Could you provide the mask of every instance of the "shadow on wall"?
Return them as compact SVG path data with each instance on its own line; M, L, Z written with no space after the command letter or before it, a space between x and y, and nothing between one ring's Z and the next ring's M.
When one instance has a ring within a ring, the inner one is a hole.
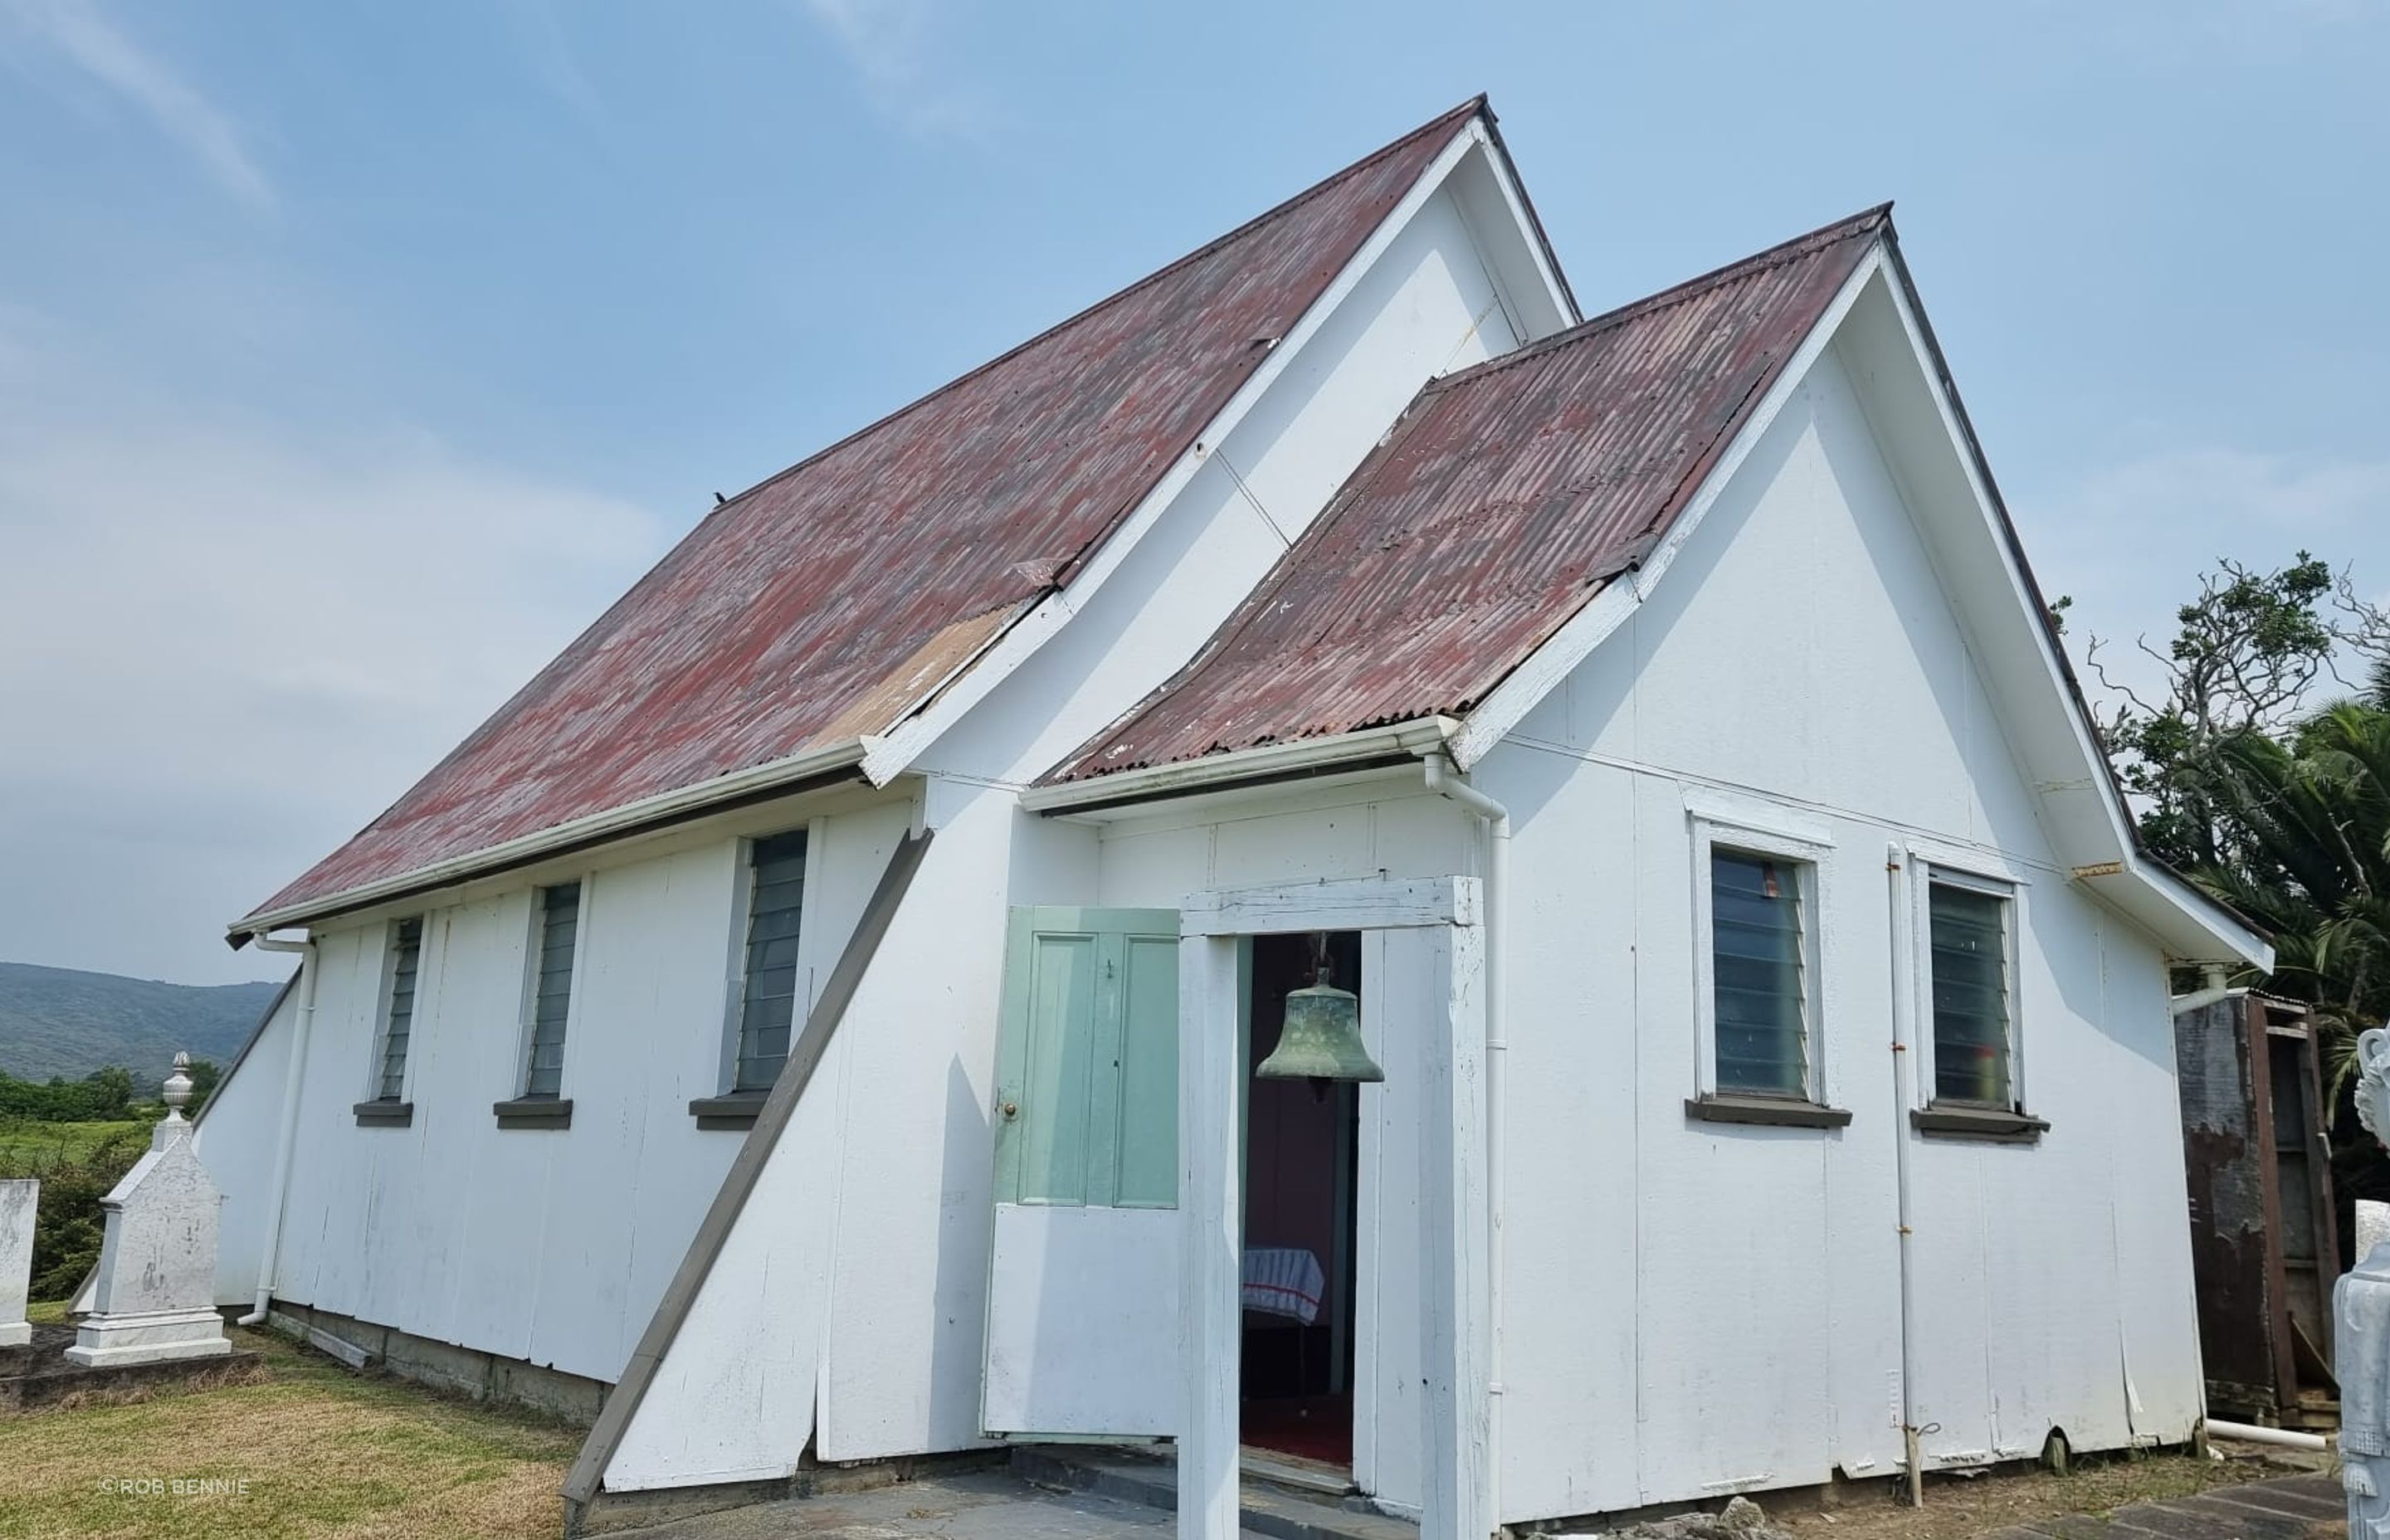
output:
M932 1346L929 1384L932 1404L948 1395L960 1397L970 1407L970 1432L977 1433L985 1324L985 1295L991 1263L993 1211L993 1126L985 1099L972 1084L961 1057L951 1059L946 1078L945 1144L942 1167L933 1320L928 1324Z

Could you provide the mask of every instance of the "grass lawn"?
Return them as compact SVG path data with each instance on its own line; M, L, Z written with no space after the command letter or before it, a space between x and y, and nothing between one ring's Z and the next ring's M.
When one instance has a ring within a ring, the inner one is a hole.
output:
M209 1536L452 1537L554 1535L561 1531L560 1482L582 1437L577 1429L507 1410L478 1407L401 1381L358 1376L272 1333L231 1328L237 1343L263 1354L271 1376L260 1383L158 1396L135 1404L58 1410L0 1421L0 1535L11 1540L100 1534L124 1540ZM220 1484L199 1494L143 1491L138 1482L181 1480ZM34 1319L58 1319L61 1306L34 1306Z
M11 1119L0 1121L0 1175L39 1175L58 1163L79 1161L98 1145L114 1136L130 1135L145 1142L154 1121L50 1123Z

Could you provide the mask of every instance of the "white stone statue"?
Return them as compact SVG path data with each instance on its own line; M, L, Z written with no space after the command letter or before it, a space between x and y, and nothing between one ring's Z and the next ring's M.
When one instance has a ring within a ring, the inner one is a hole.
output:
M232 1351L213 1299L221 1196L191 1147L191 1126L181 1115L191 1093L187 1054L178 1054L163 1089L168 1113L153 1132L152 1146L103 1200L106 1226L91 1314L65 1354L71 1362L89 1367L225 1355Z
M0 1347L21 1345L31 1341L32 1328L26 1318L39 1184L34 1178L0 1181Z
M2339 1444L2350 1540L2390 1540L2390 1243L2376 1243L2334 1287L2335 1369L2340 1387L2342 1428ZM2357 1045L2358 1077L2355 1100L2361 1125L2380 1143L2390 1130L2390 1036L2379 1028L2361 1033Z

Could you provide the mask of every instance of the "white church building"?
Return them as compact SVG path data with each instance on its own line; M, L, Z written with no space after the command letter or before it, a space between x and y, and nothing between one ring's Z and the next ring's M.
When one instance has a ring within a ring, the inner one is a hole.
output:
M301 953L302 969L206 1110L197 1147L225 1195L219 1292L358 1361L565 1407L594 1424L566 1491L574 1523L645 1492L752 1499L824 1469L1062 1437L1176 1441L1184 1536L1232 1540L1240 1449L1307 1461L1439 1540L1511 1524L2041 1455L2187 1441L2203 1415L2167 969L2271 960L2265 938L2143 853L1882 208L1590 318L1582 315L1482 99L1465 104L1169 266L712 510L664 560L386 813L230 929ZM1352 994L1379 1082L1258 1078L1295 992L1319 980Z

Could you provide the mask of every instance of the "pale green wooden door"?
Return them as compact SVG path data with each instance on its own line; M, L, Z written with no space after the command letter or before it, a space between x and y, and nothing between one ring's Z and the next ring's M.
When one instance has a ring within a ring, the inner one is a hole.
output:
M1152 1436L1169 1432L1177 1411L1176 1380L1150 1371L1175 1353L1176 1313L1177 915L1176 911L1029 907L1011 911L994 1114L996 1203L983 1420L988 1433Z
M1176 1186L1176 1009L1177 916L1175 910L1040 908L1012 910L997 1086L996 1190L998 1202L1175 1208Z

